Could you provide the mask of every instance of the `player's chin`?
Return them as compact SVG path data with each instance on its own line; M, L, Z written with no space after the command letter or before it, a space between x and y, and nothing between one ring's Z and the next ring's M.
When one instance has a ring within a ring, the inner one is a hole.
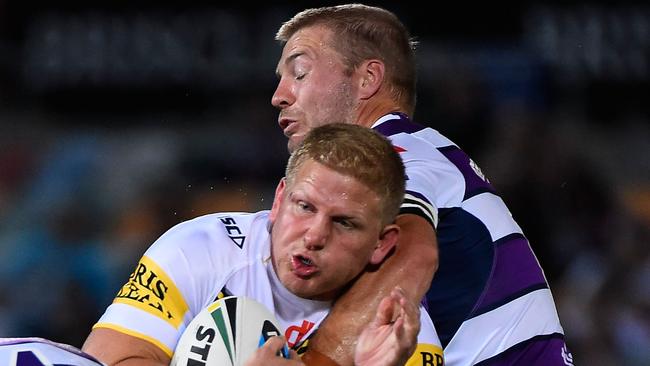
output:
M288 149L291 153L292 152L298 148L304 139L304 135L296 133L296 134L291 135L288 140Z
M311 281L307 280L300 279L296 279L293 281L285 285L293 294L299 297L308 299L312 299L320 293L314 289L319 287Z

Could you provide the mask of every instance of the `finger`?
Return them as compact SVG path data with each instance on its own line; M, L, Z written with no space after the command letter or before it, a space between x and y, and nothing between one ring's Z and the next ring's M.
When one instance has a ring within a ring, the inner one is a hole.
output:
M378 306L373 324L377 326L383 325L385 324L389 324L393 321L393 317L395 309L395 302L390 295L383 298Z
M262 347L265 351L268 351L274 353L272 354L276 354L281 351L285 344L285 340L284 337L278 336L271 336L265 343Z
M289 350L290 359L293 360L300 360L300 357L296 351L292 349Z

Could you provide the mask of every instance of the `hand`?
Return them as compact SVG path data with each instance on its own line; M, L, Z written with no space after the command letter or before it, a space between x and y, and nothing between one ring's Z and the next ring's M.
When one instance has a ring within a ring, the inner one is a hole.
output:
M278 355L282 348L286 343L284 337L275 336L268 339L262 347L258 348L250 358L246 361L245 366L255 366L259 365L272 366L304 366L296 352L293 350L289 350L290 355L290 359L286 359Z
M402 289L396 286L380 303L373 321L367 325L360 335L356 348L354 358L356 366L385 366L404 365L415 350L417 343L417 338L420 328L420 314L419 307L407 300Z

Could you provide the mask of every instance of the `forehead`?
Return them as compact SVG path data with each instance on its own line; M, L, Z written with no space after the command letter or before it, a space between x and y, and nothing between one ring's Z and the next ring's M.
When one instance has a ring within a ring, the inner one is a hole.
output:
M337 171L311 159L307 159L300 166L294 179L294 186L302 191L326 198L326 201L342 205L346 202L353 204L353 205L360 204L366 209L375 209L380 201L379 195L357 179L349 175L344 174Z
M330 55L336 55L331 43L331 30L321 25L312 25L300 29L291 36L283 48L281 63L286 63L292 61L295 57L304 55L314 59L323 54Z

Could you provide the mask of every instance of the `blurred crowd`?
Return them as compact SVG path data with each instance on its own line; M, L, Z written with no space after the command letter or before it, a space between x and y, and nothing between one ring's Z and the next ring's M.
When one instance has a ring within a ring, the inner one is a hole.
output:
M0 337L38 336L80 347L95 322L132 271L143 251L161 234L178 222L216 211L252 211L270 207L276 182L282 175L288 152L270 102L274 79L267 84L251 87L250 92L215 93L211 102L170 109L173 99L151 104L143 113L111 113L86 107L82 113L58 109L34 99L12 99L5 83L0 85ZM421 38L419 99L415 119L441 131L466 150L496 188L529 239L551 286L574 360L578 365L650 365L650 126L646 90L650 80L626 80L565 84L559 71L525 51L499 48L488 53L464 41L454 46ZM618 92L633 88L627 95L636 102L619 104L608 89ZM266 72L272 75L275 53ZM650 22L645 25L650 46Z

